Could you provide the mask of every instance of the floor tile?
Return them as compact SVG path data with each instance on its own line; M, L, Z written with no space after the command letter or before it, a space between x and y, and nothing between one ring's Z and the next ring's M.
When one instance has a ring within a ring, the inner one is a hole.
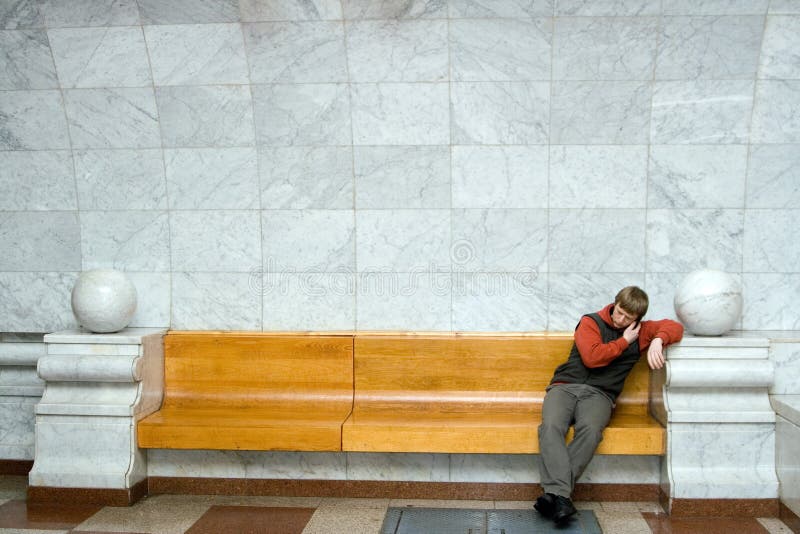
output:
M0 528L33 529L71 529L100 510L102 506L52 506L38 505L29 507L24 500L11 500L0 506Z
M76 527L75 532L94 531L123 532L139 532L149 534L183 534L189 528L209 509L210 505L202 502L183 501L177 498L161 499L157 498L146 498L130 507L106 507L89 519Z
M0 478L0 500L10 500L14 499L21 500L25 500L27 492L28 476L20 476L2 475Z
M790 528L779 519L777 518L759 518L758 522L767 529L770 534L794 534L792 529Z
M379 534L388 507L366 507L354 508L343 506L327 506L324 502L314 514L302 534Z
M212 506L191 528L187 530L185 534L218 534L222 532L235 532L239 534L301 534L314 513L315 508L307 508L285 507L281 508L252 506Z
M739 517L729 518L716 517L710 518L704 517L678 518L662 514L645 512L642 515L654 534L691 534L701 532L705 534L727 534L733 532L740 534L766 534L769 532L754 518Z

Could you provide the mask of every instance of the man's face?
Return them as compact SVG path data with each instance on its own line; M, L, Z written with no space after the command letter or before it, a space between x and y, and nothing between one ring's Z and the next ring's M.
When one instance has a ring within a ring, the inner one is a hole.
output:
M618 329L622 329L626 328L637 319L636 316L628 312L618 304L615 304L611 316L612 321L614 328Z

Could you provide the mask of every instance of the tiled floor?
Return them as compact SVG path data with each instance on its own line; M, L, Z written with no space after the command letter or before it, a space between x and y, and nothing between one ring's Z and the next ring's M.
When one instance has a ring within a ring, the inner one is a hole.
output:
M195 534L251 533L258 534L379 534L387 508L408 506L495 509L530 508L531 502L479 501L445 501L264 497L161 495L148 497L131 507L110 507L28 508L25 501L26 477L0 476L0 534L108 533ZM791 530L778 519L723 518L679 519L667 517L656 503L612 503L584 502L577 504L579 508L594 510L603 532L610 534L635 534L731 533L743 534L758 533L793 534Z

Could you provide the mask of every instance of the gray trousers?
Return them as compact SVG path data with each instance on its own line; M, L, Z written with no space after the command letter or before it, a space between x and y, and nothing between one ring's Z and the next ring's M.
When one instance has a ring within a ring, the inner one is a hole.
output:
M542 422L539 427L540 467L541 484L545 492L567 497L571 496L576 481L592 458L597 447L602 440L602 432L609 422L614 405L609 397L597 388L582 384L558 384L548 388L543 402L542 415ZM565 445L565 437L569 427L574 424L575 429L574 438L569 445Z

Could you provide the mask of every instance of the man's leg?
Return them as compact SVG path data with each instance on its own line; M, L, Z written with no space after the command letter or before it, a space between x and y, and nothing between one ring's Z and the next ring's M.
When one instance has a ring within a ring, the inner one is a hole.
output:
M573 473L569 454L565 442L565 436L571 424L577 398L569 389L567 385L554 385L546 394L543 402L542 413L542 422L538 429L540 452L540 472L541 484L545 492L565 497L569 497L572 491Z
M610 399L598 390L584 385L584 390L579 394L574 413L574 438L567 447L572 473L572 479L573 483L580 477L602 440L603 431L608 424L613 410L613 405Z

